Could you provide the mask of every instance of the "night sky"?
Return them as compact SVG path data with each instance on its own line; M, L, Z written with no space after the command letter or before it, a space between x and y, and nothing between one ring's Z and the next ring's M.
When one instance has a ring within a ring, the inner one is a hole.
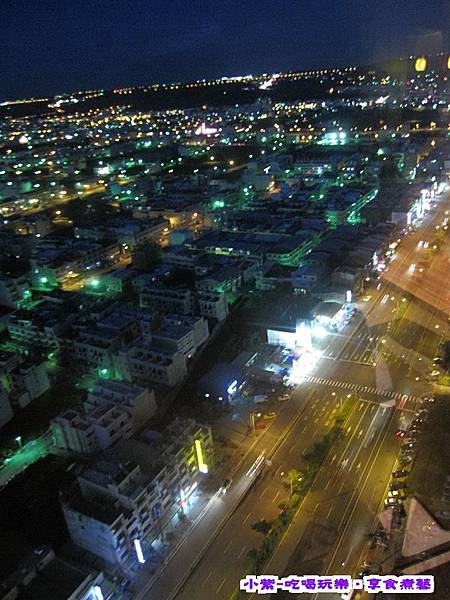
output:
M85 89L107 88L155 82L169 82L211 77L350 64L363 64L401 55L446 49L450 27L450 0L159 0L3 0L1 10L2 28L0 38L1 73L0 78L0 99L36 96Z

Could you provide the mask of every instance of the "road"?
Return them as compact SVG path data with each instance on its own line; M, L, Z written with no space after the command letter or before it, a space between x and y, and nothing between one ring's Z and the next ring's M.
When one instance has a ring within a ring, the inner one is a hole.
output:
M48 454L52 443L49 435L43 435L43 436L29 442L19 449L10 457L5 460L3 465L0 469L0 489L9 483L8 482L21 472L29 465Z
M387 348L390 336L396 336L409 347L434 353L438 344L435 325L444 330L447 325L442 309L447 292L445 285L436 288L432 305L421 296L418 303L409 282L409 269L420 235L431 233L449 205L448 194L418 231L403 239L395 259L380 279L368 290L369 302L359 303L363 313L340 334L331 335L314 374L294 392L293 397L267 432L263 433L233 475L233 483L226 495L213 498L213 505L195 529L188 543L180 547L157 582L149 589L144 589L135 597L151 599L155 597L208 600L212 598L229 599L248 567L248 551L261 545L262 537L250 527L260 519L273 520L279 512L278 505L287 493L281 481L281 472L294 468L301 470L301 454L330 427L341 399L352 403L352 408L345 425L345 438L332 451L332 456L319 472L311 489L265 570L269 573L280 574L312 572L333 574L352 572L358 565L367 534L376 520L399 448L395 432L412 418L420 393L429 387L423 377L416 378L415 364L411 366L409 354L405 360L392 359L392 350ZM262 454L271 457L272 467L263 467L264 474L252 486L253 478L246 476L252 464ZM270 449L275 444L279 444L273 456ZM416 327L405 327L406 322L415 323Z

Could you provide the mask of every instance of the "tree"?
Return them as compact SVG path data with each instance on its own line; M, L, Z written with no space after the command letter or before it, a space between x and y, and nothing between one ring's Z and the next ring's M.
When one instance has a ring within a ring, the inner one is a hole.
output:
M292 497L294 490L298 487L299 483L303 480L303 475L299 471L295 469L291 469L288 473L284 475L283 479L283 483L290 489L290 497Z
M251 548L247 553L248 558L254 561L256 561L256 560L258 556L258 550L254 548Z
M251 526L254 530L264 535L265 536L269 533L272 527L272 523L271 522L267 522L265 519L261 519L261 520L255 523Z

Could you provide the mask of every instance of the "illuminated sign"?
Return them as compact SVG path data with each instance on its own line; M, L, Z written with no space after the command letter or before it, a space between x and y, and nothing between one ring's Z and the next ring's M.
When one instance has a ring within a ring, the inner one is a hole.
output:
M135 549L138 562L142 564L146 562L143 555L141 544L139 539L135 539L134 542Z
M448 56L447 63L447 68L450 69L450 56Z
M238 385L238 381L236 380L234 380L229 386L227 389L227 393L230 395L233 395L237 390Z
M195 440L195 450L196 452L199 471L202 473L208 473L208 467L206 463L204 461L203 454L202 445L200 440Z
M93 588L96 600L104 600L104 597L101 589L100 586L96 585Z
M346 293L346 301L347 303L351 303L352 299L352 294L351 290L347 290Z
M195 131L196 136L197 135L211 135L217 133L218 129L213 127L207 127L203 122Z
M427 61L425 57L420 57L416 59L415 64L415 68L416 72L424 72L426 69L427 65Z

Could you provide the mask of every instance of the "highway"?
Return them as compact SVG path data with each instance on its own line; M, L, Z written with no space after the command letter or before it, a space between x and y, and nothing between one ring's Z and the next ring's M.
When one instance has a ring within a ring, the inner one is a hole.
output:
M352 404L345 426L345 438L332 449L329 459L320 471L265 571L272 574L318 573L325 574L352 573L357 568L366 537L376 519L400 445L394 433L412 418L419 395L430 388L424 377L416 375L416 366L409 355L402 361L388 348L390 335L412 348L432 355L447 327L445 312L447 290L445 285L436 288L432 305L423 297L415 300L409 270L420 236L430 235L449 207L449 195L445 195L418 230L403 239L390 266L368 290L369 300L358 304L362 313L339 334L331 335L313 375L293 392L293 396L267 431L263 432L232 475L232 485L225 495L217 495L186 543L181 544L155 583L143 588L135 597L191 600L229 599L249 565L247 552L262 545L262 536L250 527L260 519L273 520L279 512L278 505L288 494L281 480L281 472L294 468L302 470L302 454L329 428L342 400ZM262 456L271 458L272 465L261 465L262 474L256 481L250 467ZM448 245L440 252L448 257ZM421 286L428 280L426 273Z

